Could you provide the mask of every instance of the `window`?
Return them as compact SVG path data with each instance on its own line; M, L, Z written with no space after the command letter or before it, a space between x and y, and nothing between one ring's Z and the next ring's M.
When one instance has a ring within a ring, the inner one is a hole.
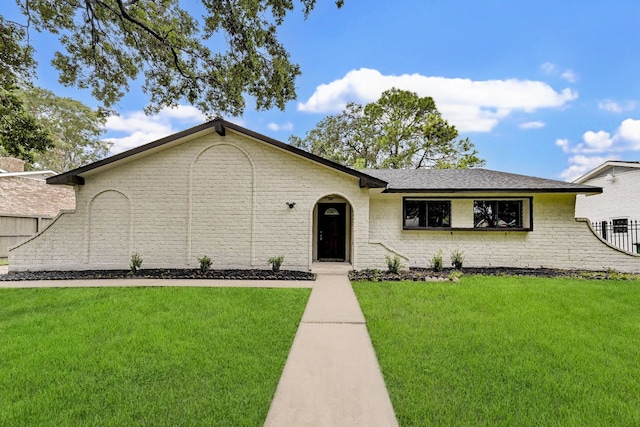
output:
M616 233L627 233L628 231L628 219L613 219L612 222L613 228L613 232Z
M522 200L474 200L474 228L523 228L523 204Z
M428 228L451 227L451 202L446 200L404 199L404 229L421 229Z

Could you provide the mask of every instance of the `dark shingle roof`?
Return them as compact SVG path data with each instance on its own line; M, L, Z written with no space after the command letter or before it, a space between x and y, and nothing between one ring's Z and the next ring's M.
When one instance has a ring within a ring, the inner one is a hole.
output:
M503 192L529 192L592 193L601 193L602 189L598 187L564 182L560 181L482 169L411 169L373 170L369 169L362 172L388 182L386 192Z

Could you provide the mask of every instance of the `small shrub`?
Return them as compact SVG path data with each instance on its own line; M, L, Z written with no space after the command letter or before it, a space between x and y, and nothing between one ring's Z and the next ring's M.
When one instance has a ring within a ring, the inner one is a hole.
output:
M457 270L458 270L462 269L464 258L465 260L464 253L464 252L457 249L456 249L451 252L451 258L452 266Z
M399 255L395 255L392 259L391 257L387 255L386 258L388 267L388 271L395 274L398 274L400 270L404 267L400 260Z
M139 253L135 253L131 255L131 257L130 268L132 273L135 274L140 270L143 260Z
M431 261L431 266L434 272L438 272L442 271L443 267L443 254L441 249L439 249L439 250L433 257Z
M463 274L465 274L458 270L453 270L455 271L451 271L448 275L448 279L454 282L458 282L463 275Z
M283 254L278 256L269 258L268 263L270 263L272 267L272 271L277 272L279 271L284 259L284 258Z
M212 262L211 258L209 256L205 255L203 257L199 258L198 257L198 261L200 266L200 271L202 272L206 272L211 269Z

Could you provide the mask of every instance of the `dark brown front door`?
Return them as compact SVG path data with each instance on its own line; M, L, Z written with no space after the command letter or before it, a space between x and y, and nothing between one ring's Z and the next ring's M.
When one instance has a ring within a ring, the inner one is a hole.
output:
M318 259L345 260L346 226L346 204L332 203L318 204Z

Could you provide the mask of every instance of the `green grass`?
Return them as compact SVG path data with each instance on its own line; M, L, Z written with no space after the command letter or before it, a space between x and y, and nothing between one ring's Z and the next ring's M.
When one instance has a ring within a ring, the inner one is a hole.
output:
M617 426L640 425L640 281L600 281L505 277L465 277L458 283L380 283L360 282L354 284L399 422L403 426Z
M7 263L9 263L7 258L0 258L0 266L5 266L9 264Z
M221 426L255 426L263 424L310 292L306 289L170 288L94 288L90 289L0 289L0 425L49 426L189 426L198 425Z

